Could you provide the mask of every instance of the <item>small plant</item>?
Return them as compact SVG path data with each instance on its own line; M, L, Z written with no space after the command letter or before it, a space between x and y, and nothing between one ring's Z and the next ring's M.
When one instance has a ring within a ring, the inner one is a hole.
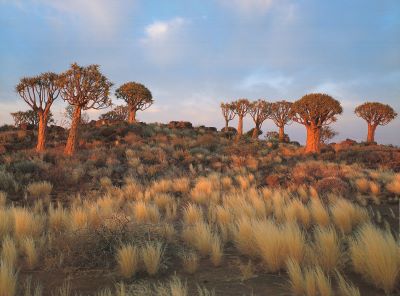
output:
M342 252L341 251L340 242L337 234L335 229L331 227L325 228L319 227L315 229L314 234L315 241L314 244L314 253L316 261L321 267L325 272L330 273L336 268L340 262Z
M135 275L138 269L139 260L139 256L138 249L134 246L130 244L128 244L120 247L117 251L116 261L117 261L120 273L124 278L130 278Z
M164 250L163 251L163 246L161 242L157 242L153 243L149 242L141 249L141 254L147 273L152 276L156 274L158 271L160 267Z
M41 199L45 200L49 199L51 193L53 188L52 184L46 181L42 181L44 182L38 182L30 183L27 187L27 191L29 194L29 196L35 199Z
M26 262L29 269L33 269L36 265L38 260L38 252L36 247L35 242L32 237L27 237L22 240L21 246L26 259Z
M15 267L17 259L18 254L17 250L16 245L13 239L8 236L3 239L3 241L1 247L1 259L2 263L8 266L13 269Z
M0 263L0 296L12 296L16 295L17 282L17 278L15 272L14 272L12 267L2 261Z
M223 245L220 238L216 235L214 234L212 239L211 246L211 260L212 264L216 267L221 265L221 263L223 255Z

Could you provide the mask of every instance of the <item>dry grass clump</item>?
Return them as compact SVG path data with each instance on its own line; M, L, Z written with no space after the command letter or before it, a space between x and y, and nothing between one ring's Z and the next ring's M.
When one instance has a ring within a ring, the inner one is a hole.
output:
M203 212L202 208L194 204L188 204L183 210L183 220L186 225L193 225L197 223L199 223L203 221Z
M130 278L135 275L135 274L138 270L139 262L139 253L137 248L131 244L125 244L127 245L122 245L117 251L116 259L120 273L124 278Z
M354 226L358 225L359 223L368 221L369 218L366 210L360 207L355 205L351 202L340 197L330 208L332 215L333 220L336 226L342 233L347 234L351 232Z
M311 198L310 207L309 207L312 219L317 225L322 226L326 226L330 223L330 219L328 211L323 204L319 198Z
M370 188L368 179L364 178L360 178L355 180L355 184L359 192L363 193L367 193L369 191L369 187Z
M54 186L50 183L46 181L42 181L44 182L38 182L30 183L27 187L27 191L31 197L35 198L36 199L48 199L52 191L53 187Z
M236 222L232 230L233 237L236 248L243 254L253 257L257 255L257 250L254 239L253 232L253 228L251 220L248 218L243 217Z
M25 208L13 208L12 213L14 220L14 234L18 239L22 239L24 237L28 236L37 238L36 237L41 234L43 226L43 218L38 215L34 215L32 212Z
M212 242L214 237L212 231L210 227L207 223L203 222L199 222L192 226L189 226L183 229L182 236L186 242L197 250L198 250L201 255L204 256L211 254L213 246Z
M3 191L0 191L0 208L3 208L6 204L7 197L7 193Z
M161 242L147 242L144 247L141 248L141 256L143 260L147 273L152 276L156 274L158 271L160 267L163 254L164 251L163 246Z
M22 240L21 245L22 251L25 256L26 263L28 268L31 269L35 268L36 265L38 261L38 252L34 239L30 237L27 237Z
M307 296L316 296L320 295L329 296L333 295L331 284L329 277L325 274L319 266L307 267L302 270L298 262L294 260L287 260L286 266L288 273L291 287L291 291L293 295L300 296L304 295Z
M280 227L270 220L265 221L255 221L252 225L255 244L258 250L258 254L270 272L277 272L283 268L288 258L301 262L304 258L306 247L305 238L303 233L297 225L290 223Z
M186 272L190 274L194 274L197 270L199 265L199 256L194 252L189 252L182 255L182 264L185 271Z
M362 275L367 280L373 283L376 287L381 288L388 294L393 291L399 282L400 268L400 247L391 233L381 230L375 226L369 223L362 226L350 243L350 254L354 270Z
M189 192L190 188L190 181L188 178L182 177L184 178L178 178L173 180L172 185L172 189L174 192L178 192L184 194Z
M12 216L10 212L6 209L2 208L0 208L0 240L5 236L10 234L12 230L13 226Z
M152 204L147 203L143 201L139 201L134 203L133 207L134 217L136 222L141 223L157 223L160 221L161 217L157 206Z
M211 260L212 264L216 267L221 265L223 254L223 244L219 236L215 234L214 233L211 243Z
M400 195L400 174L396 174L390 183L388 183L386 187L388 191L389 191L397 195Z
M17 277L12 267L2 261L1 263L0 261L0 296L12 296L16 295L17 283Z
M218 188L216 183L215 178L210 178L200 177L197 181L194 187L191 191L190 195L191 195L192 200L200 204L205 204L216 198L215 191L220 188Z
M18 254L16 245L14 241L11 237L8 236L3 239L1 246L1 261L5 264L11 268L15 268L17 259Z
M296 199L292 199L286 206L284 210L284 215L287 222L297 222L301 224L306 228L310 227L311 223L311 217L310 213L308 209L300 200Z
M334 271L338 266L340 262L342 253L341 250L340 241L336 231L333 227L324 228L320 227L317 227L314 232L314 257L316 262L325 272L330 273Z
M58 204L57 208L56 208L51 205L50 206L48 210L48 221L50 229L55 232L61 232L67 229L69 221L68 212L60 205L62 204Z
M86 209L76 207L71 209L69 217L69 226L70 230L75 231L84 231L88 230L89 224L89 220L87 211L84 210Z

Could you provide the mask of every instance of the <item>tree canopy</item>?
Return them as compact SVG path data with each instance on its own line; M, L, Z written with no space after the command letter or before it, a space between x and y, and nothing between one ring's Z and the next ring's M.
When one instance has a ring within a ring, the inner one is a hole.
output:
M391 121L396 118L397 114L394 110L390 105L384 104L377 102L367 102L363 104L356 107L354 113L359 117L363 118L369 124L376 126L380 125L382 126L386 125Z

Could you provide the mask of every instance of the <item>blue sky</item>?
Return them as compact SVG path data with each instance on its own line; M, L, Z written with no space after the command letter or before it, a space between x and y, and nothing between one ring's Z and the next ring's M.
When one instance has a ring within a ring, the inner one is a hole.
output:
M284 99L293 101L310 92L325 92L340 100L345 111L333 128L339 132L338 141L345 138L364 139L367 125L353 114L354 107L364 101L378 101L390 104L400 113L400 2L396 0L339 0L335 1L319 0L167 0L162 1L142 0L0 0L0 124L12 122L9 112L28 109L14 91L14 87L22 76L34 75L47 71L62 72L74 61L84 65L95 63L100 65L103 72L117 86L127 81L143 82L153 93L155 104L148 110L137 115L140 120L148 122L166 122L172 120L189 120L193 123L221 127L223 122L219 107L219 102L245 97L253 100L263 98L272 101ZM377 129L378 142L400 144L400 118L388 126ZM303 142L306 130L296 123L286 128L291 138ZM56 117L60 115L64 105L60 100L54 107ZM276 129L269 120L263 125L264 130ZM253 127L250 118L245 118L246 129ZM99 113L91 112L90 116L95 119Z

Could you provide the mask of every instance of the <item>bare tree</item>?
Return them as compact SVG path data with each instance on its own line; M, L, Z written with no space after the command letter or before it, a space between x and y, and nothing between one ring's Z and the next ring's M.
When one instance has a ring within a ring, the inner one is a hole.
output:
M368 126L367 142L371 143L375 141L375 133L377 126L381 125L382 126L386 125L390 122L395 118L396 118L397 114L391 106L377 102L367 102L355 108L355 114L359 117L363 118L367 122Z
M290 115L292 104L293 103L282 100L284 101L280 101L272 103L271 109L271 113L270 118L274 121L275 125L279 128L279 142L284 142L285 140L285 129L284 131L285 126L291 122L291 117Z
M233 111L237 116L238 114L238 121L237 140L240 139L243 134L243 118L248 114L250 106L250 102L246 99L240 99L231 103L231 107Z
M116 91L117 98L123 99L127 104L129 108L129 114L128 123L136 123L136 112L140 110L143 111L150 107L154 101L151 93L149 89L142 84L134 82L127 82L119 87Z
M234 112L230 103L221 103L221 108L222 114L224 118L225 122L225 126L224 131L228 131L229 127L229 121L233 120L234 119L236 115Z
M100 71L98 65L90 65L86 67L81 67L75 63L71 65L69 70L62 74L62 77L64 85L61 93L64 100L74 107L74 112L70 130L66 146L64 152L67 155L72 155L75 153L78 136L78 130L81 119L81 110L98 109L108 108L111 104L111 99L109 98L110 90L112 84Z
M336 115L341 114L343 111L339 101L326 94L314 93L312 94L308 94L304 96L299 100L293 103L291 113L292 120L305 126L307 131L307 139L305 149L306 153L320 153L321 135L321 129L326 126L337 120Z
M252 138L254 139L258 138L263 122L271 115L271 103L269 103L263 100L257 100L259 101L251 102L249 108L249 113L253 120L255 124L255 128L253 130L252 134Z
M40 152L45 151L47 126L51 107L54 102L60 94L60 92L62 85L60 78L60 76L54 73L48 72L35 77L30 77L22 78L16 87L16 91L27 104L31 107L33 111L37 113L38 119L38 135L36 151Z

